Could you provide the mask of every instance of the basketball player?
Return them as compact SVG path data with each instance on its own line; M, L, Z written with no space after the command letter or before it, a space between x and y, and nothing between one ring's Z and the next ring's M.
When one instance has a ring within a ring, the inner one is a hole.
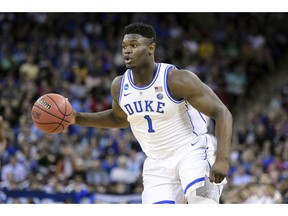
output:
M142 203L219 203L219 199L229 166L228 161L230 149L232 126L232 116L226 107L208 86L203 83L193 72L180 69L171 64L155 62L156 36L152 26L142 23L133 23L125 27L124 36L122 43L122 52L127 69L123 76L119 76L114 79L111 86L111 93L113 98L112 109L94 113L82 113L74 111L73 123L85 126L103 128L124 128L130 126L133 133L139 142L144 152L147 156L143 169L143 179L144 189L142 196ZM215 119L216 124L215 129L218 144L217 151L213 142L213 137L207 134L207 120L206 116Z

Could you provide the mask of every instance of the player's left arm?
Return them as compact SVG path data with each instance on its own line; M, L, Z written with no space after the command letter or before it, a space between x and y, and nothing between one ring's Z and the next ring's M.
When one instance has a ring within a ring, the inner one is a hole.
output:
M209 86L204 83L193 73L189 71L185 70L175 70L171 69L169 73L168 78L168 87L172 96L179 99L182 98L186 99L192 106L202 113L214 119L216 123L215 127L215 131L217 140L217 147L216 160L210 172L210 181L217 183L221 183L226 176L229 168L229 160L230 150L232 135L232 125L233 119L231 113Z

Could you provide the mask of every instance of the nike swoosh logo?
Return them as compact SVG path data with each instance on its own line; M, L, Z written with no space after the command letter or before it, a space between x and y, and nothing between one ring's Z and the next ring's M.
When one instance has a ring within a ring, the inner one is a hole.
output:
M132 92L128 93L125 94L124 92L124 96L127 96L131 94Z
M193 146L198 143L198 141L194 143L191 143L191 146Z

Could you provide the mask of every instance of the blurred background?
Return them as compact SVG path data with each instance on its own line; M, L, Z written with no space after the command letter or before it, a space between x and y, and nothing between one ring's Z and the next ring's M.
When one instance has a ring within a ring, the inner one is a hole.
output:
M47 135L38 130L31 121L31 108L37 98L44 94L53 92L61 94L68 98L75 110L83 112L95 112L111 108L110 85L115 76L123 74L126 69L121 54L121 45L124 26L134 21L144 21L154 26L157 33L157 46L156 61L175 64L192 71L198 75L200 79L210 86L231 111L234 117L233 140L230 160L231 164L228 177L228 183L224 188L220 203L288 203L288 74L287 69L288 27L288 14L284 13L65 13L0 13L0 180L0 203L141 203L142 181L142 165L145 158L137 141L129 129L100 129L71 126L63 134ZM213 120L209 125L209 132L213 133Z

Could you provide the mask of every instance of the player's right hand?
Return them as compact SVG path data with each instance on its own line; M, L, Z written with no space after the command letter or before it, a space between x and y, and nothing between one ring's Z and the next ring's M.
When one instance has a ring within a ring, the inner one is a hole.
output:
M76 115L77 113L74 109L73 111L73 117L70 123L70 125L76 124Z

